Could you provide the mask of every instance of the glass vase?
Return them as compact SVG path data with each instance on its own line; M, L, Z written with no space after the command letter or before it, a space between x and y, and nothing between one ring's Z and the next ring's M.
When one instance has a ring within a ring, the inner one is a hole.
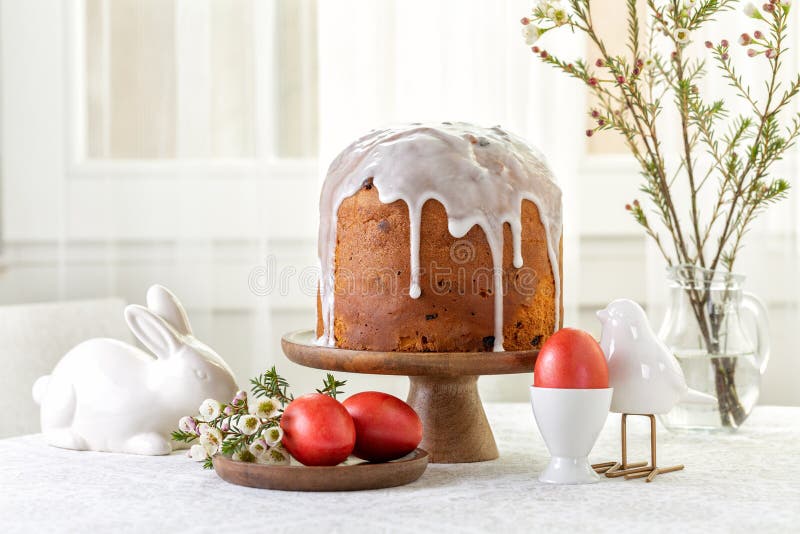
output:
M769 338L766 308L758 298L742 289L744 277L730 272L713 271L689 265L668 268L669 302L659 335L675 355L682 368L688 387L715 397L717 402L703 404L683 402L677 404L668 414L660 416L662 422L669 430L736 430L747 418L758 400L761 378L769 359Z

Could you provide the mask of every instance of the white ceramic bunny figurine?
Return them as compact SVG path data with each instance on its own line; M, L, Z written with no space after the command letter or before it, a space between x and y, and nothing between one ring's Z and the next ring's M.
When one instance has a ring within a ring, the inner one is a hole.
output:
M168 289L155 284L147 292L147 308L137 305L127 305L124 314L127 324L135 335L156 357L134 346L113 339L97 338L88 340L71 349L58 363L51 374L38 379L33 388L34 400L41 405L41 425L45 438L50 445L69 449L103 451L150 455L168 454L180 445L170 440L170 432L176 428L180 417L197 411L199 405L208 397L226 402L236 393L237 388L233 373L221 357L194 337L185 312L177 298Z

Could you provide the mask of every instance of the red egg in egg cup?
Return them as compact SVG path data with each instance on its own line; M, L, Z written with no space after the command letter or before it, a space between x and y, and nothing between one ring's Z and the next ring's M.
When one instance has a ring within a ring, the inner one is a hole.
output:
M551 455L551 460L538 479L542 482L560 484L579 484L598 482L600 478L589 464L588 457L607 418L614 388L608 388L608 369L605 356L596 340L589 334L583 331L564 327L548 339L538 355L534 371L534 384L530 389L533 412L540 432Z

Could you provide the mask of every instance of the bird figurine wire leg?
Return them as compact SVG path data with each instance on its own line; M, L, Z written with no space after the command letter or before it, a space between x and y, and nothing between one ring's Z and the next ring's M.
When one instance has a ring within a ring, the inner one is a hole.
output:
M652 482L657 475L685 469L682 464L666 467L658 467L657 456L656 422L654 414L630 414L622 413L621 431L622 455L621 462L614 463L609 467L610 462L593 465L596 472L603 473L610 478L623 477L627 480L646 477L646 482ZM650 463L644 462L627 463L627 419L628 415L637 415L648 417L650 421L650 434L651 454Z
M647 466L647 462L637 462L627 463L627 456L626 418L627 414L622 414L622 429L621 433L622 447L622 461L617 461L605 462L591 465L597 474L605 474L608 478L613 478L617 476L621 476L629 472L633 469L641 468Z

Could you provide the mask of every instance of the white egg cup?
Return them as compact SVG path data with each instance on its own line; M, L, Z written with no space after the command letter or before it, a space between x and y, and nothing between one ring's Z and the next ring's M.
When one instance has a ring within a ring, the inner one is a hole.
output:
M551 455L551 460L538 479L542 482L557 484L577 484L594 483L601 479L589 464L588 457L608 416L613 392L613 388L597 389L569 389L549 388L530 386L531 402L534 415L540 432Z

